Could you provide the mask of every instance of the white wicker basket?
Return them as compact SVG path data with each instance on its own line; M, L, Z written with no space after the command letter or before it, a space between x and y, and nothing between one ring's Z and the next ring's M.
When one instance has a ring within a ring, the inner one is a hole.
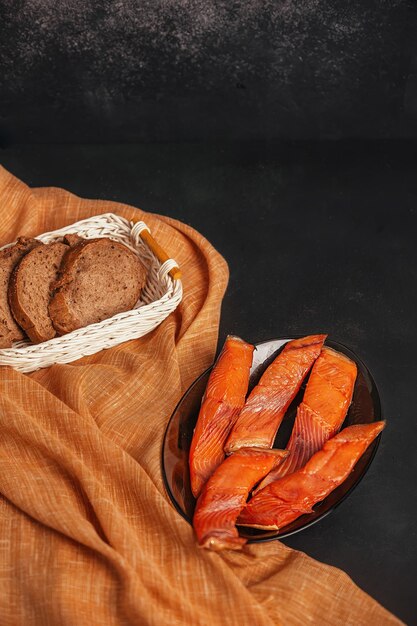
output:
M116 315L99 323L92 324L67 334L39 344L33 344L27 340L14 343L11 348L0 349L0 365L9 366L26 373L58 363L68 363L80 358L144 335L156 328L178 305L182 298L182 284L177 263L168 257L152 238L149 229L144 222L133 223L124 218L111 213L107 213L80 221L60 229L35 237L45 243L50 243L69 233L76 233L85 238L108 237L122 243L135 252L147 268L147 279L139 300L133 309Z

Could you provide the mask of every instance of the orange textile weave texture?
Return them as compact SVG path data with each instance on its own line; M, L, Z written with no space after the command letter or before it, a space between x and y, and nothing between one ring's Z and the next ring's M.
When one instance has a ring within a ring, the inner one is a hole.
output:
M128 218L144 218L158 242L178 261L183 272L184 298L178 310L151 334L67 365L59 365L27 375L5 367L0 369L0 620L1 626L207 626L303 626L307 624L346 626L398 624L402 623L361 590L340 570L320 563L277 542L250 547L247 553L214 554L197 548L191 527L177 514L165 495L160 468L161 443L167 421L182 393L212 361L215 353L221 301L229 278L226 263L203 237L184 224L113 202L85 200L57 188L31 189L0 167L0 195L1 201L0 246L12 241L19 235L33 236L93 215L111 211Z

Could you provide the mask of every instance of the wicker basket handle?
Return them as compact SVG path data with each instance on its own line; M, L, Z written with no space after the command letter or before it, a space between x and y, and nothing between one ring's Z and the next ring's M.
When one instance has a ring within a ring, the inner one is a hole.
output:
M161 263L161 265L172 259L157 242L152 236L148 227L142 220L137 220L134 227L137 233L141 238L148 246ZM181 280L181 272L178 266L175 266L170 269L168 273L172 279L177 280Z

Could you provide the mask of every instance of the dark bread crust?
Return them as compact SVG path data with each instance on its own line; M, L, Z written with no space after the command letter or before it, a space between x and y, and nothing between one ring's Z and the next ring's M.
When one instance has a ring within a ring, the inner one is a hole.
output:
M76 245L84 240L82 237L75 233L71 233L66 235L63 237L63 242L71 247Z
M10 279L8 293L10 308L15 319L24 330L33 343L39 343L53 338L56 334L48 314L48 308L51 292L51 285L56 279L63 256L68 249L68 245L60 242L56 242L44 245L40 248L36 248L24 256L18 265L14 269Z
M64 257L59 274L59 278L53 286L55 292L49 304L49 315L58 334L64 334L93 323L99 322L121 312L132 309L138 300L146 279L146 270L137 256L124 245L107 238L84 240L68 250Z
M24 333L13 317L8 300L8 288L10 277L15 267L21 260L24 256L36 247L43 245L40 241L31 238L19 237L14 245L0 251L0 348L4 348L11 347L13 342L24 339Z

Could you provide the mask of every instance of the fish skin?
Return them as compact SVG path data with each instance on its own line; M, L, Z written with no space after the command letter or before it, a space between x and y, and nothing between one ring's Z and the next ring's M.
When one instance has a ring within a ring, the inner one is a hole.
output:
M345 418L352 399L357 373L356 364L346 356L328 347L324 347L313 366L305 392L303 400L298 409L292 432L287 447L290 452L289 456L283 464L274 470L261 482L256 491L260 490L270 483L302 467L316 452L322 448L325 442L338 432Z
M276 434L288 407L298 392L303 381L320 352L327 335L312 335L303 338L290 341L285 344L284 348L263 374L258 384L251 392L230 434L225 447L226 454L236 451L241 447L252 446L271 448L273 444Z
M253 356L254 346L237 337L228 336L221 352L210 374L192 439L189 456L190 479L193 495L197 498L207 480L224 458L224 445L228 435L244 403L248 387L250 370Z
M236 521L240 512L244 507L249 493L253 486L287 455L287 451L253 448L242 448L225 459L208 480L197 502L193 520L193 525L200 547L216 551L227 549L238 550L245 544L247 540L239 536L236 527Z
M321 501L345 480L352 470L356 463L374 439L378 436L385 426L384 420L375 423L354 425L345 428L325 443L322 450L316 452L303 468L271 483L257 493L249 502L238 518L237 525L247 526L264 529L281 529L302 515L311 512L315 504Z

